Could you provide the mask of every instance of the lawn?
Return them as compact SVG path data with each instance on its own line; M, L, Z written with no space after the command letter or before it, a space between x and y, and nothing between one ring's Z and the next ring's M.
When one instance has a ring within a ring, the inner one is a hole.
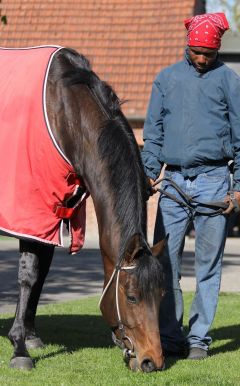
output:
M148 374L134 373L126 368L122 359L121 351L112 344L108 327L104 323L97 306L98 297L83 299L76 301L39 307L37 322L38 329L42 338L46 344L46 348L39 350L30 350L35 361L36 367L32 372L15 370L8 368L9 360L12 353L12 348L6 336L12 322L12 316L3 315L0 320L0 386L33 386L38 385L45 386L98 385L119 386L132 385L195 386L240 385L240 294L221 294L217 313L211 334L214 341L211 347L209 358L203 361L193 361L170 359L166 359L166 371ZM185 306L187 311L193 294L187 293L185 297Z

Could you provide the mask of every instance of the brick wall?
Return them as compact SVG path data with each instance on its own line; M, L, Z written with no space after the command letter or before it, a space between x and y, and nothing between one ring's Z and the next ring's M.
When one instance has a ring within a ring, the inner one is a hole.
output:
M6 14L8 19L7 26L0 22L1 47L23 47L48 44L55 44L74 48L88 57L98 75L113 86L120 99L129 102L123 104L123 111L127 116L136 117L143 117L145 113L151 90L152 83L157 73L163 68L183 58L185 43L185 31L183 20L192 15L195 0L76 0L72 1L66 0L1 0L1 6L2 14Z

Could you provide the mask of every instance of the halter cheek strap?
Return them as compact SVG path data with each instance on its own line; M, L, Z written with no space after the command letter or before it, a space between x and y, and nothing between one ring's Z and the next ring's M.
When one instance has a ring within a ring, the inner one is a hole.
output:
M116 280L116 288L115 292L116 306L117 312L118 324L117 328L119 329L121 337L121 339L118 339L115 334L113 330L112 334L112 338L114 343L123 350L123 354L125 358L130 359L131 357L135 357L134 350L134 346L132 341L131 338L126 335L124 325L122 322L120 311L119 302L119 282L120 272L124 270L130 270L135 268L135 266L121 266L121 261L115 268L106 286L105 287L103 292L99 301L99 308L100 306L102 301L108 289L113 281L115 274L117 275ZM130 349L126 348L126 346L123 340L127 340L130 344Z

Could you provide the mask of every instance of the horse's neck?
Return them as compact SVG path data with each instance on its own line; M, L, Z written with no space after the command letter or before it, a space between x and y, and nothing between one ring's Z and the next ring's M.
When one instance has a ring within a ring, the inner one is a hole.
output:
M99 242L104 264L104 266L107 261L107 266L115 266L119 257L120 252L121 240L121 227L114 214L112 198L110 192L110 187L106 187L106 182L99 179L98 184L90 187L90 191L93 201L97 219L99 235Z
M111 170L115 167L102 158L99 152L99 138L103 126L106 120L106 116L95 99L92 95L88 87L84 85L69 88L63 86L61 82L56 82L53 76L53 80L48 82L47 93L47 109L49 120L53 130L53 134L59 146L70 161L76 171L83 179L93 199L98 222L101 251L104 256L107 256L112 265L116 263L128 238L135 232L141 231L142 223L145 209L138 207L142 203L142 198L138 197L133 197L134 190L129 191L128 200L133 200L133 202L127 204L131 210L131 215L126 218L121 214L121 220L116 212L121 212L120 204L124 202L122 197L116 198L120 190L116 189L117 180L111 182ZM135 173L127 177L130 182L125 186L137 186L135 179ZM117 203L118 209L115 208L115 203ZM113 192L113 184L115 187L115 192ZM119 178L119 183L122 183L121 178ZM129 210L125 206L125 212ZM50 103L55 100L57 103Z

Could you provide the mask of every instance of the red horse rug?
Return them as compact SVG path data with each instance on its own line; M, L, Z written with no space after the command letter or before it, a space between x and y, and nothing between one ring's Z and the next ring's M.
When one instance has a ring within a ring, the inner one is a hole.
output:
M47 116L45 95L49 68L55 54L62 47L50 46L21 49L10 49L0 48L0 171L0 231L4 234L59 246L63 246L63 238L62 234L64 218L69 218L69 226L71 237L70 253L77 252L82 246L84 241L86 212L86 196L73 208L65 210L65 203L77 190L79 181L70 162L63 153L56 142L51 130Z

